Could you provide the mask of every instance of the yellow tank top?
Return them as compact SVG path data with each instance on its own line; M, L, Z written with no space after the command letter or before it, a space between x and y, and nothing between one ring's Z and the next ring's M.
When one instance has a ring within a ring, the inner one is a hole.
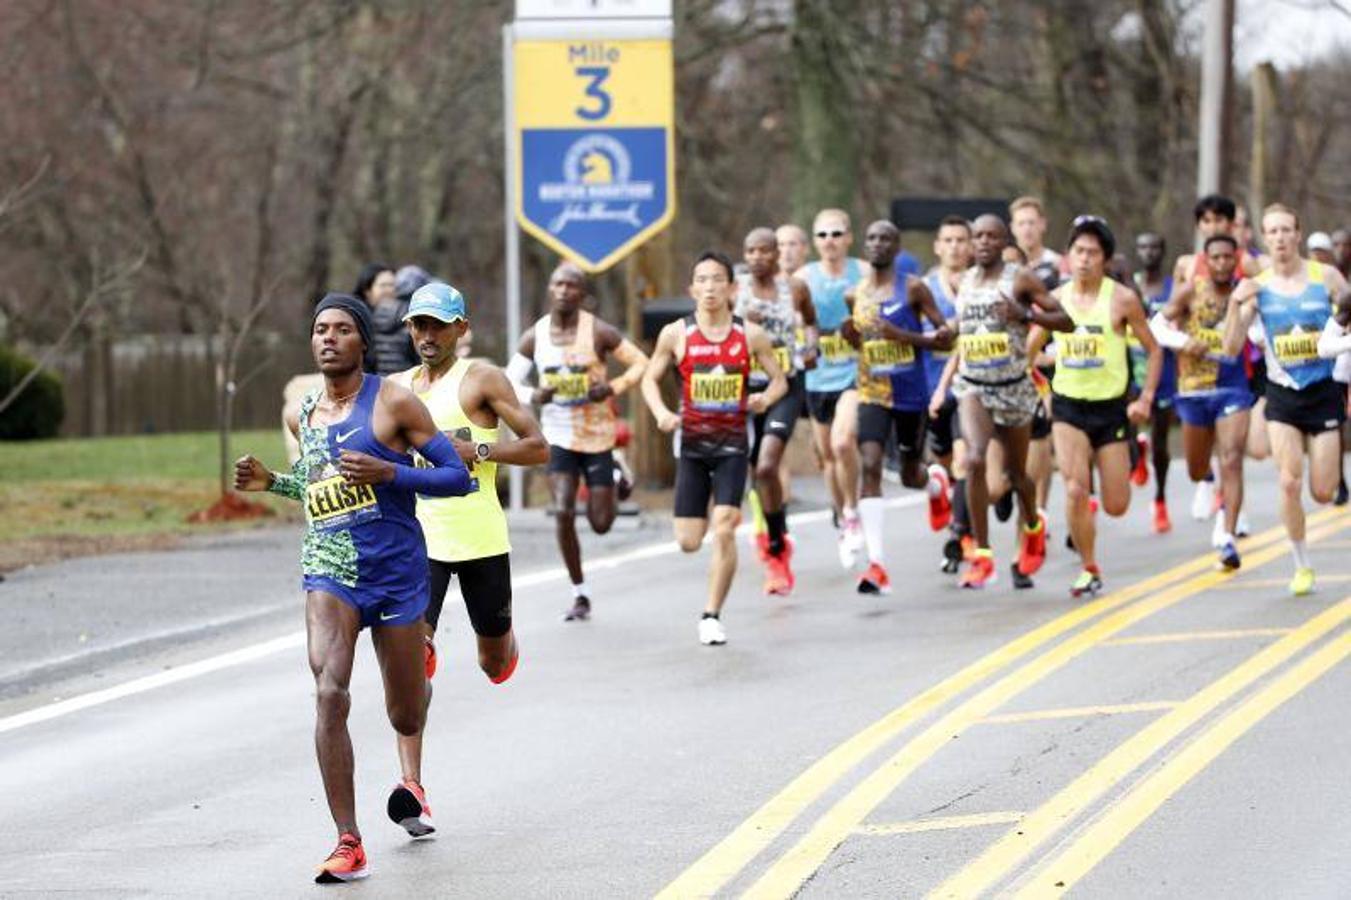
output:
M1128 378L1128 351L1125 336L1116 332L1111 321L1111 303L1116 283L1104 277L1093 305L1084 311L1075 301L1073 282L1069 282L1056 289L1055 294L1073 321L1074 332L1056 332L1056 369L1051 389L1057 394L1074 399L1093 401L1117 399L1125 395Z
M416 514L424 533L429 558L445 562L457 562L504 554L510 551L507 521L496 490L497 462L477 461L470 468L470 475L478 481L479 490L463 497L431 498L418 496ZM470 421L460 404L460 387L465 376L475 363L468 359L459 359L444 376L428 387L415 383L420 366L394 376L396 381L411 389L427 407L438 429L461 439L491 443L497 440L499 429L480 426Z

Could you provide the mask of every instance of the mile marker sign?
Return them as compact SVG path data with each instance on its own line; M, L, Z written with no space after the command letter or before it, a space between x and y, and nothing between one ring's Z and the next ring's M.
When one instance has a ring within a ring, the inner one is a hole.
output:
M674 148L674 81L669 0L519 0L513 32L511 69L512 93L509 114L515 146L515 216L522 229L591 273L608 269L669 224L676 208Z

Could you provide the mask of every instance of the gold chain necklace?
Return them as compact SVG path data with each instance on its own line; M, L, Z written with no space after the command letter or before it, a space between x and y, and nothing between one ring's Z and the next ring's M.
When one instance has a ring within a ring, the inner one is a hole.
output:
M364 373L363 373L357 389L347 395L335 398L331 398L325 397L328 401L328 408L333 409L343 405L359 394L364 384Z

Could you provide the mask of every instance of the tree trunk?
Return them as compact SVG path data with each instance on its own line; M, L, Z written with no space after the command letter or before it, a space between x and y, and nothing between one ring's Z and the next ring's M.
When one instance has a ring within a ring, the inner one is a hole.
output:
M830 3L824 0L796 0L791 38L795 109L795 162L793 180L793 219L807 226L817 211L824 207L849 208L856 194L857 150L847 86L851 83L847 66L848 42L838 33L852 20L857 1Z

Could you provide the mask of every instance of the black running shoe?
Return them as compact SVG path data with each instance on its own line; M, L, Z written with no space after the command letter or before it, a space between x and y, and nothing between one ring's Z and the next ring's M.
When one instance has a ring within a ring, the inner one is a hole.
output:
M1010 518L1013 512L1014 500L1013 491L1009 490L1002 495L994 504L994 510L996 517L999 522L1007 522Z
M591 611L591 606L588 598L584 596L580 596L576 598L573 606L564 614L564 621L585 621L589 619Z
M1022 573L1016 562L1011 565L1012 582L1016 589L1028 589L1035 586L1033 579L1029 576Z

